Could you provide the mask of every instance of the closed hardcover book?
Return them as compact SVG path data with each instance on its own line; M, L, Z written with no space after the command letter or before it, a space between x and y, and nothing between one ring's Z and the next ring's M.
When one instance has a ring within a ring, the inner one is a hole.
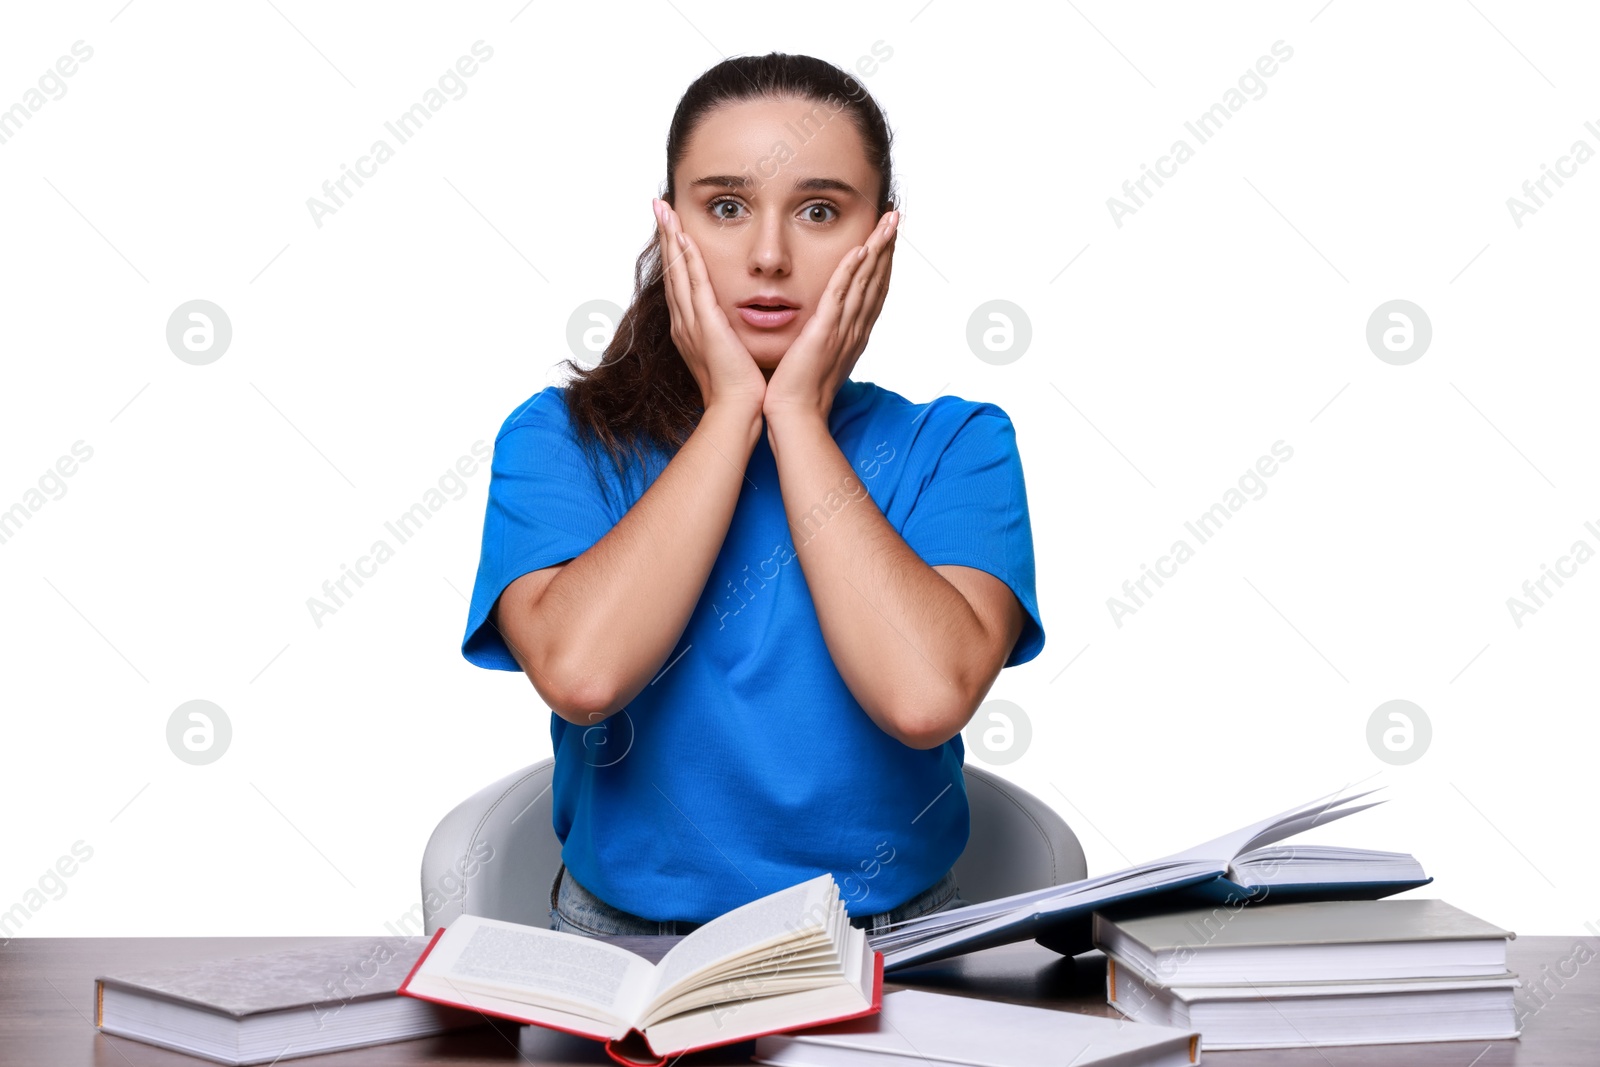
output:
M1125 961L1107 955L1107 1002L1134 1022L1193 1028L1202 1033L1205 1050L1255 1049L1392 1043L1511 1039L1520 1035L1514 1000L1519 981L1513 973L1454 978L1420 978L1373 981L1302 982L1170 985L1150 980Z
M1507 971L1508 943L1516 935L1438 899L1419 899L1322 901L1190 909L1131 917L1120 916L1115 909L1094 913L1094 946L1138 969L1144 976L1167 985L1441 978L1499 975Z
M1041 1007L906 988L885 995L879 1014L848 1022L758 1038L753 1061L773 1067L934 1067L943 1063L965 1067L1038 1067L1047 1063L1075 1067L1185 1067L1200 1062L1201 1035L1193 1029L1158 1025L1129 1025L1125 1021Z
M232 1065L247 1065L422 1037L485 1021L476 1013L397 997L398 986L418 960L427 942L423 937L372 937L339 938L313 947L224 957L191 964L105 974L95 978L95 1025L102 1031Z

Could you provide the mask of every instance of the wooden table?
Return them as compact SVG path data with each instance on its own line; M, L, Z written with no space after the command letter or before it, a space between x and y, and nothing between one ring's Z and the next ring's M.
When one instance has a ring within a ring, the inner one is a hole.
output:
M0 1066L20 1067L196 1067L209 1061L99 1032L92 1024L93 978L101 973L186 963L214 957L311 946L326 938L17 938L0 948ZM1520 1040L1360 1046L1203 1053L1202 1063L1256 1067L1348 1067L1400 1064L1418 1067L1499 1067L1509 1064L1555 1067L1600 1065L1600 955L1578 967L1573 950L1581 942L1594 952L1595 940L1578 937L1519 937L1510 943L1510 966L1523 980L1517 1003L1529 1011ZM886 975L885 991L913 987L1113 1017L1104 999L1104 958L1097 953L1066 959L1030 941L909 968ZM539 1027L498 1020L432 1037L283 1061L317 1067L506 1063L548 1065L613 1064L597 1042ZM754 1041L679 1057L673 1067L748 1064ZM678 938L610 938L655 960Z

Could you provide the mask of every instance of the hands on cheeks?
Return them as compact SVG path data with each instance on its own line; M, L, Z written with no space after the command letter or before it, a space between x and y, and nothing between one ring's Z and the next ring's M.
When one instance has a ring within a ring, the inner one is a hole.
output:
M817 308L771 374L763 399L763 413L769 417L796 412L818 414L826 422L837 392L862 354L887 295L900 211L886 212L864 245L849 249L834 271Z
M673 209L662 200L654 203L662 245L664 281L672 316L674 341L700 386L708 407L713 397L761 393L762 415L783 417L793 414L820 416L826 423L836 394L861 355L886 298L901 212L886 212L863 245L852 247L841 259L822 294L821 301L767 381L735 334L712 292L709 275L693 241L684 234Z

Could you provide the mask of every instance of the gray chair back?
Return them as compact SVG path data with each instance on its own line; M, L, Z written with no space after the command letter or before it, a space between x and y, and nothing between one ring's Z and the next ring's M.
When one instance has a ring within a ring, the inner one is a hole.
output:
M544 928L549 926L549 890L561 863L561 846L552 829L552 775L555 761L547 758L494 782L457 806L438 824L430 838L422 864L422 932L429 935L461 914L479 915ZM962 899L975 903L1084 878L1087 870L1082 848L1066 821L1036 797L995 773L967 764L963 774L972 817L968 845L954 866Z

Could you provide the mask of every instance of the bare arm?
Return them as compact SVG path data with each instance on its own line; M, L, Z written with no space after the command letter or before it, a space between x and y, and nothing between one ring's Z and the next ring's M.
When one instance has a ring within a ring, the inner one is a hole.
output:
M943 743L963 729L993 684L1024 627L1022 607L1007 585L981 570L954 565L928 566L893 528L856 477L823 420L814 414L768 414L767 419L789 524L827 648L844 681L866 713L884 731L912 748L927 749Z
M542 699L564 720L590 726L625 706L655 677L684 631L725 537L745 478L745 470L762 428L761 412L741 403L708 406L696 430L624 517L594 545L571 561L518 577L502 593L490 617Z

